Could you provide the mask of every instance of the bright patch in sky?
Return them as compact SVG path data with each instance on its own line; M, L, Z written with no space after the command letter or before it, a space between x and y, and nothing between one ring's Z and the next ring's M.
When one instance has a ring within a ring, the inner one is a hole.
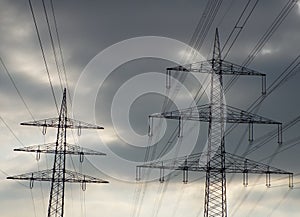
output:
M102 141L103 142L106 144L111 143L118 141L118 137L117 136L112 128L108 129L110 128L105 128L105 133L106 134L102 133L99 134Z
M297 2L298 10L299 15L300 13L300 2Z
M270 49L264 49L261 51L262 55L271 54L272 52L272 50Z
M262 48L261 54L263 55L267 55L272 54L278 51L277 49L269 48L264 48L263 50Z
M186 50L181 50L179 53L180 57L184 60L186 61L184 62L195 62L204 60L204 57L196 51L195 50L185 49Z

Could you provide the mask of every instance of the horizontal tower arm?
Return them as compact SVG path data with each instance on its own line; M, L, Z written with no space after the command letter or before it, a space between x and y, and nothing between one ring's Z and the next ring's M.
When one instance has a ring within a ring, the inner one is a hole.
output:
M56 152L56 143L47 143L49 144L35 145L29 146L21 148L17 148L13 150L15 151L34 152L41 153L48 153L55 154ZM85 155L107 155L104 153L100 152L79 146L78 145L70 144L67 143L66 146L66 154L80 155L84 154ZM58 153L59 153L64 151L58 151Z
M25 122L21 123L21 125L30 126L49 127L58 128L59 126L59 118L48 118L50 119L46 119L34 121ZM66 128L81 129L105 129L102 127L97 125L86 123L82 121L76 120L69 118L68 117L66 123Z
M201 106L197 106L180 110L178 110L167 112L153 114L148 117L152 118L159 118L174 119L178 120L180 119L198 121L209 122L212 118L210 114L210 105L203 105ZM225 116L225 122L228 123L245 123L266 124L281 124L281 123L249 112L235 108L231 106L226 105L222 105L224 106ZM221 121L215 118L215 121Z
M283 170L258 162L236 155L228 153L224 153L225 157L225 171L228 173L243 173L266 174L281 174L292 175L293 173ZM220 172L223 168L207 168L206 164L200 162L200 158L203 153L199 153L177 158L164 161L157 161L137 166L139 168L152 168L159 169L180 170L184 170L201 172L205 172L209 169L211 171L216 172ZM220 154L216 154L213 158L220 158Z
M82 174L74 171L66 170L65 173L65 177L64 181L63 178L59 178L55 180L54 181L60 182L79 183L109 183L109 182L104 180L87 175ZM53 180L52 175L53 170L43 170L41 171L19 175L7 177L7 179L29 180L32 181L49 181L49 182L53 181Z
M267 75L251 69L250 69L246 67L223 60L222 59L220 63L222 67L222 75L238 75L257 76L261 76L265 77ZM179 65L174 67L171 67L167 68L167 71L191 72L204 73L211 73L212 71L212 60L207 60L209 61L204 61L188 64L183 66ZM213 73L217 73L219 72L215 72Z

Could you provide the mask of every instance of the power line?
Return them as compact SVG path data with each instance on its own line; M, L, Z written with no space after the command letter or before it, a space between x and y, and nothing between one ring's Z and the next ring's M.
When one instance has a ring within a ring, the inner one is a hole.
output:
M255 47L253 48L248 56L242 65L244 66L248 66L258 54L262 48L271 37L281 24L293 8L296 4L298 0L291 0L287 2L287 3L280 12L272 23L268 28L267 30L259 40Z
M5 64L2 58L0 56L0 61L5 71L14 87L17 93L24 105L26 109L30 115L32 119L32 120L36 120L35 119L26 102L25 101L25 100L18 88L11 74Z
M189 45L193 49L187 48L186 53L188 54L183 58L183 62L185 62L189 61L195 57L195 51L200 51L200 50L207 35L210 29L219 9L223 1L224 0L210 0L212 1L208 1L206 5L199 21L193 34L189 43ZM166 97L162 107L162 111L166 111L170 106L170 101L169 97ZM178 78L177 79L183 83L186 78L186 74L180 74ZM177 86L171 98L175 98L179 90Z
M3 122L6 127L18 142L24 147L25 145L24 144L17 136L11 128L1 116L0 117L1 121Z
M259 53L266 43L271 37L294 7L298 1L299 0L290 0L282 9L275 19L262 36L242 64L242 66L248 66L255 58ZM240 76L234 76L228 83L225 88L225 93L227 92L236 81L239 77Z
M209 29L211 25L222 2L222 0L215 0L213 1L208 1L200 19L192 36L190 43L191 47L195 47L196 49L200 49ZM139 213L142 201L139 205L139 207L137 207L142 189L138 189L140 190L137 190L138 194L136 197L134 207L132 214L132 217L136 216L136 213L140 214ZM164 112L170 105L170 101L168 97L166 97L163 104L162 109ZM150 149L149 144L146 149L145 157L143 162L147 162L149 159L149 153ZM184 80L185 76L184 75L180 75L179 80ZM147 185L145 182L144 186L140 185L138 186L145 189ZM188 53L193 54L193 50ZM143 195L145 193L144 189ZM189 57L189 54L186 56ZM173 94L176 95L176 92ZM152 143L147 142L150 144ZM153 153L152 156L154 156ZM143 202L143 197L142 200Z
M249 108L250 111L252 111L260 105L264 99L290 79L294 74L300 71L300 53L285 69L272 83L267 89L266 94L267 95L262 95L255 101L252 104Z
M230 46L227 51L226 55L228 55L229 52L233 45L237 39L243 28L252 14L258 2L258 0L256 0L254 4L251 9L246 18L242 24L239 24L248 7L251 1L252 0L249 0L241 14L238 19L236 23L234 28L228 38L223 48L224 49L232 36L232 35L234 31L238 26L239 25L239 30ZM176 137L176 128L175 130L168 141L167 145L165 146L163 150L160 154L161 157L165 151L166 152L171 144L173 143ZM210 85L207 85L207 86L198 100L197 103L200 101L204 93L208 87ZM195 99L196 99L201 89L200 87L195 97ZM196 46L196 49L201 47L202 43L200 43L199 46L200 47ZM195 38L195 34L196 35L194 32L192 39ZM215 14L212 20L213 20L216 14ZM197 28L199 26L198 24ZM217 8L216 11L218 10ZM207 75L207 77L206 80L208 77ZM197 32L196 30L195 32ZM201 38L200 36L199 38ZM197 42L196 43L197 45ZM178 126L177 127L178 129Z
M241 24L242 19L248 8L252 0L248 0L237 21L235 24L235 25L228 37L222 49L223 59L227 59L226 58L232 48L238 37L244 28L247 22L251 16L258 3L259 0L255 0L255 2L250 11L243 22ZM228 48L225 54L224 55L224 50L229 42L235 31L236 29L237 31L237 32L234 38Z
M66 87L67 85L67 90L69 97L70 104L72 107L72 100L69 86L67 72L66 74L66 69L65 64L64 57L61 44L58 28L56 16L55 12L55 8L53 2L53 0L50 0L50 2L52 14L53 19L54 23L55 31L58 45L60 57L61 59L62 67L65 79Z
M15 89L17 93L24 105L26 109L30 115L33 120L35 121L35 119L28 106L24 98L18 88L11 74L5 64L2 58L0 56L0 61L7 74ZM25 146L23 142L19 139L12 129L0 115L1 122L2 121L6 127L14 137L23 147ZM34 202L33 200L34 212L36 213ZM41 187L40 185L42 194L43 195L42 185ZM38 165L38 169L39 171L39 167Z
M45 13L46 24L47 22L47 27L50 38L51 45L53 53L56 66L57 72L59 78L61 89L61 91L63 91L63 87L61 75L59 66L58 59L56 52L55 45L54 47L54 42L51 29L48 16L47 10L45 5L45 1L43 0L42 0L44 15Z
M265 95L260 96L257 100L255 100L247 110L248 111L253 111L259 107L266 98L268 96L278 88L283 85L284 82L289 81L287 80L297 72L296 70L300 64L300 60L297 64L297 62L300 57L300 55L298 55L286 68L275 80L267 89L267 94ZM275 137L277 132L273 131L272 131L268 133L257 139L256 138L256 143L257 143L261 141L264 141L254 146L253 142L251 145L251 150L246 150L248 151L244 154L249 154L254 151L266 144ZM287 123L283 125L283 131L285 131L296 124L296 123L300 121L300 116L297 116L297 117L293 119ZM227 132L228 135L237 125L232 126ZM241 137L241 139L237 147L239 147L242 143L243 137Z
M197 40L197 37L196 39L197 34L196 34L199 30L202 23L200 22L199 22L195 31L192 37L192 42L195 38L196 42L193 44L190 45L196 45L196 49L200 49L200 48L207 33L207 31L201 38L201 33ZM159 156L163 155L163 153L167 151L170 145L172 144L176 137L176 135L175 131L174 131L163 150L160 154ZM244 26L253 12L255 7L256 7L258 0L257 0L254 5L250 12L246 18L242 26ZM249 5L250 1L249 1L239 18L236 25L237 26L240 21L246 10ZM242 29L242 27L239 32L236 36L227 52L227 55L240 33ZM218 8L217 8L213 14L214 14L212 20L214 19L218 10ZM207 8L211 7L211 2L209 2L207 6ZM196 98L199 93L201 88L200 88L196 95ZM204 92L203 92L198 101L199 102ZM202 18L201 19L206 15L204 11ZM163 106L164 110L166 110L166 106ZM228 43L228 41L232 34L231 34L228 39L227 41ZM220 1L218 7L220 6L221 2ZM210 14L212 11L214 10L210 10ZM182 74L180 78L184 76ZM223 48L227 45L225 43L225 45ZM208 87L207 85L206 89ZM211 25L212 21L210 24Z
M39 45L41 50L42 56L44 63L48 78L48 79L50 86L52 94L57 111L58 114L59 112L58 106L56 98L54 91L53 85L51 79L49 70L45 55L45 54L42 42L39 31L36 19L33 8L31 1L32 0L28 0L32 17L33 19L34 24L36 33L38 38Z

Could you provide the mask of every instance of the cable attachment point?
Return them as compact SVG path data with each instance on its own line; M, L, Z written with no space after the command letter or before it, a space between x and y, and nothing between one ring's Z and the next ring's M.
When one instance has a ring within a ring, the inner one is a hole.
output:
M187 158L184 163L183 172L183 183L186 184L188 183L188 171Z
M31 176L29 185L30 189L33 189L34 185L33 173L32 172L32 176Z
M46 119L43 126L42 133L44 135L46 135L47 129Z
M292 189L293 189L294 186L293 181L293 174L289 174L289 188Z
M84 159L84 152L81 151L79 155L80 164L81 163L83 163Z
M84 179L83 179L81 187L82 187L82 191L86 191L86 184L85 177L84 175Z
M269 170L267 173L266 171L266 187L269 188L271 187L271 178Z
M40 152L41 154L40 146L38 146L38 148L36 152L36 160L39 161L40 159Z
M81 123L79 123L77 133L78 136L81 136Z
M165 181L164 178L164 170L163 163L162 161L162 165L160 169L160 175L159 182L162 183Z

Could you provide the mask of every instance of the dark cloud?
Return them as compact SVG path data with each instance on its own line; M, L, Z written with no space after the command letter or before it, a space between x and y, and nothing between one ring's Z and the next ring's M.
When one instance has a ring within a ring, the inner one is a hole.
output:
M79 1L53 1L66 65L71 94L75 92L75 86L87 64L100 52L114 44L126 39L143 36L162 36L188 43L202 14L206 1L159 0L149 1L130 0L124 1ZM0 1L0 53L18 88L35 118L40 119L57 115L51 92L27 1L7 1ZM111 73L99 90L95 104L96 112L96 122L104 126L105 130L101 131L100 136L94 132L83 132L83 136L74 140L79 143L99 151L110 151L118 157L130 161L143 161L147 149L129 144L116 135L111 119L111 107L114 96L121 86L135 76L152 71L165 74L165 68L174 65L171 61L152 58L142 58L121 65ZM125 216L129 216L135 185L129 182L124 182L115 179L120 178L134 182L134 170L113 160L112 155L99 158L92 158L90 162L86 161L83 167L86 173L113 181L107 188L95 187L85 195L88 204L97 212L105 206L104 212L113 217L123 212ZM249 67L267 74L267 80L270 85L299 53L299 45L300 32L299 28L300 16L299 6L297 4L256 57ZM19 122L30 120L30 116L5 72L1 66L0 77L1 116L25 144L41 143L45 141L54 142L56 132L48 130L46 137L40 136L40 129L26 128L19 126ZM227 59L240 65L277 15L287 1L270 1L260 1L235 44L232 48ZM286 123L298 116L300 103L298 102L299 78L298 72L288 80L262 103L258 113L264 116ZM200 51L204 57L210 57L215 27L219 27L221 44L224 44L243 8L247 1L223 1L219 12L216 17ZM4 184L0 189L1 211L3 216L18 216L21 209L31 217L33 210L29 191L25 191L23 186L6 180L3 173L1 179ZM35 157L13 153L11 149L19 145L4 124L1 124L1 136L4 146L0 162L0 169L10 174L23 173L36 169ZM131 106L128 119L134 131L139 135L145 135L147 131L147 117L150 113L159 112L162 105L163 97L157 94L146 94L139 97ZM227 103L245 110L260 94L260 78L249 79L244 77L238 79L226 96ZM55 66L41 1L32 1L38 22L57 99L61 101L61 90ZM290 216L296 216L299 211L294 202L299 200L296 190L284 198L285 192L276 191L272 201L267 206L275 206L281 201L281 205L272 215L281 217L283 212ZM299 146L295 146L280 153L270 163L277 167L298 172L299 158ZM249 147L247 137L242 137L247 127L240 125L226 139L227 150L241 154ZM183 197L190 203L180 202L177 214L189 214L191 209L199 211L199 202L204 202L197 186L205 184L201 181L190 188L198 193L187 190L188 194ZM260 160L285 147L285 142L281 147L276 144L276 140L272 140L262 148L247 157ZM152 183L146 192L143 216L149 216L154 206L153 202L157 197L158 187ZM155 157L163 150L177 123L170 121L168 131L158 144L150 148L150 154L156 150ZM248 205L253 207L263 191L260 187L238 211L236 215L245 216L250 211ZM201 124L201 132L193 151L201 151L207 138L207 124ZM195 76L188 76L184 82L185 87L194 94L200 86ZM173 199L178 191L181 178L174 178L169 187L167 193ZM297 136L300 126L297 124L284 133L284 141L288 141ZM256 126L255 131L256 139L275 128L273 126ZM43 184L44 198L36 200L36 207L48 204L48 184ZM161 208L159 212L168 217L168 211L173 208L174 202L165 197L164 201L169 210ZM235 188L237 177L229 185L228 193L232 188L235 195L246 194L244 190ZM267 216L272 208L266 210L261 208L251 212L261 216ZM42 160L39 164L41 168L51 167L51 157ZM77 169L82 167L75 156L74 162L68 160L68 165ZM80 115L79 119L93 120L94 114ZM37 198L43 198L37 185L33 195ZM270 195L265 195L261 202L270 200ZM37 208L37 213L44 215L45 211ZM208 103L205 95L201 102ZM114 207L115 202L120 206L120 210ZM230 194L230 199L240 200ZM20 207L19 211L14 209L15 204ZM287 209L293 201L293 208ZM89 211L92 217L98 215ZM49 1L46 5L50 12ZM68 204L68 211L72 210Z

